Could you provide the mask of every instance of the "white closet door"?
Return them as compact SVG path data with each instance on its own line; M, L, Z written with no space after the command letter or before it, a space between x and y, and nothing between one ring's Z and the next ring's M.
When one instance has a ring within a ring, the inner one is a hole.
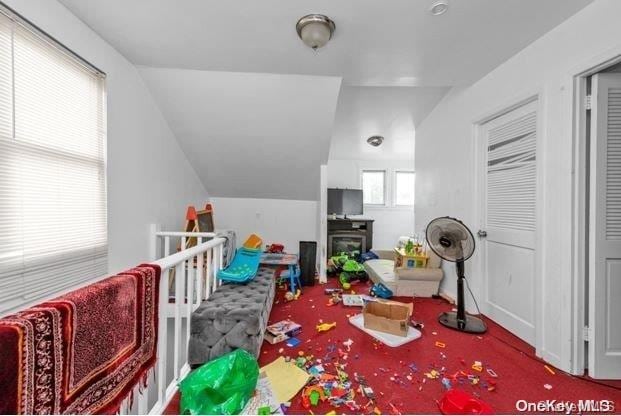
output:
M594 75L592 85L591 176L591 183L589 243L589 326L591 330L591 338L588 349L589 353L589 373L593 378L608 379L621 379L621 373L621 132L621 74L610 73Z
M537 130L537 102L534 101L483 124L483 142L481 159L484 163L484 199L482 224L488 236L481 240L485 285L484 312L492 319L532 345L535 341L535 257L537 174L536 168Z

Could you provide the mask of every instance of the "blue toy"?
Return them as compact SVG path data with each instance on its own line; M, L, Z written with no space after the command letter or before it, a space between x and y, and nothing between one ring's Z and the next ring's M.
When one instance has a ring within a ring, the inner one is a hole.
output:
M382 283L375 283L370 290L370 295L382 298L387 299L391 298L393 296L393 292L386 286Z
M217 276L219 279L225 282L242 283L246 283L254 279L258 270L261 257L261 249L254 249L243 247L238 250L230 265L225 269L218 271Z
M360 262L363 263L369 260L375 259L379 259L378 255L375 253L371 251L370 251L360 255Z

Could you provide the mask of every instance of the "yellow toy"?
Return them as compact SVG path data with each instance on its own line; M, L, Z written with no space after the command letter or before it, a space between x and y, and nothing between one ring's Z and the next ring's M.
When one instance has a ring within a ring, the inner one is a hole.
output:
M262 240L259 236L255 234L251 234L244 243L243 247L250 249L259 249L262 245L263 244Z
M336 327L336 322L331 322L333 323L324 323L317 325L316 324L316 328L317 332L325 332Z

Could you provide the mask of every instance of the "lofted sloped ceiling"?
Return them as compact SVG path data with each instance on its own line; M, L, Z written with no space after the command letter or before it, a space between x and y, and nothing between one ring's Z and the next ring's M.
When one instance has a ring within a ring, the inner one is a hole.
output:
M437 17L428 13L432 0L180 0L58 0L138 67L181 145L210 194L218 196L317 200L320 164L326 163L330 151L333 158L376 158L413 157L413 128L435 105L446 87L471 84L587 5L593 0L449 0L449 12ZM302 44L294 29L298 18L310 13L324 13L336 22L336 31L330 43L316 52ZM369 134L384 134L387 144L373 153L364 141ZM341 79L344 86L336 122L333 127Z
M341 80L336 77L326 77L204 71L139 67L139 70L192 165L212 196L312 200L318 199L320 165L327 163L335 111Z
M442 16L432 16L429 11L432 0L106 0L59 0L135 64L156 67L228 71L339 76L349 85L384 86L452 86L472 83L587 5L592 0L449 0L449 10ZM336 22L336 32L328 45L315 53L302 45L295 32L295 22L308 13L324 13Z
M449 88L431 87L371 87L343 86L339 96L330 150L330 159L375 160L414 160L414 151L415 129L433 109L446 93ZM385 139L381 147L372 147L365 141L372 135L382 135Z

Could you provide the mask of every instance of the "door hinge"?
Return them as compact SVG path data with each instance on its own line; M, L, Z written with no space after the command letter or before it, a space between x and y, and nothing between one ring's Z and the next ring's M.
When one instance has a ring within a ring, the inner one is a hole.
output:
M592 108L592 95L586 95L585 100L585 109L587 110L591 110Z
M588 326L584 326L586 327L583 327L583 340L587 342L591 340L591 331L589 327Z

